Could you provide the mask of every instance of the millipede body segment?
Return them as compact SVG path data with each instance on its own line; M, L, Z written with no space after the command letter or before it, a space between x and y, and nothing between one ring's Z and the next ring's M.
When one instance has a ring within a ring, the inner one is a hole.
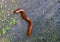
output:
M29 38L32 34L33 26L33 24L32 19L27 16L26 17L26 13L24 9L20 8L17 9L13 12L16 14L21 13L21 15L23 18L24 19L29 23L27 34Z

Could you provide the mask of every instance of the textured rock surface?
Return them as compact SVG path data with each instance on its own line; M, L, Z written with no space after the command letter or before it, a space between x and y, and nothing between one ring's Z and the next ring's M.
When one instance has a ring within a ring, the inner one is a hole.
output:
M0 0L0 42L60 42L60 0ZM29 39L26 34L27 32L28 27L28 23L22 18L20 14L19 15L15 15L13 12L15 9L20 8L18 7L25 9L26 10L27 16L30 16L28 17L32 18L34 24L33 33L31 37Z

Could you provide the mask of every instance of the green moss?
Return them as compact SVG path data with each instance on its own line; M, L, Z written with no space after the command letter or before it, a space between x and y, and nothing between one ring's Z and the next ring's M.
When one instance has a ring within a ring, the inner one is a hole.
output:
M7 18L4 14L1 21L2 21L2 24Z
M2 29L1 31L0 29L0 35L4 34L3 33Z
M2 8L3 7L1 2L0 4L0 8Z
M0 31L0 35L2 35L6 33L10 28L8 26L4 26L6 27L1 30Z
M2 35L6 33L10 28L8 25L6 26L4 26L6 27L1 30L0 31L0 35Z
M14 25L18 22L13 18L11 19L9 24L12 25L10 24Z
M0 21L0 26L2 23L2 21Z
M5 28L2 29L3 33L4 34L11 28L7 25L6 24Z
M2 10L2 14L6 13L4 12L6 11Z
M55 31L51 36L51 42L56 42L57 38L57 35Z

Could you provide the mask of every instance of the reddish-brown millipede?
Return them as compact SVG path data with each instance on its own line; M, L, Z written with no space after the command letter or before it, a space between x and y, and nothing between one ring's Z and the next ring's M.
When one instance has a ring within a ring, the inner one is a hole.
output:
M26 16L26 13L24 9L20 8L17 9L13 12L16 14L21 13L21 15L23 18L24 19L27 21L28 21L29 25L27 33L28 37L30 37L32 35L33 25L32 19Z

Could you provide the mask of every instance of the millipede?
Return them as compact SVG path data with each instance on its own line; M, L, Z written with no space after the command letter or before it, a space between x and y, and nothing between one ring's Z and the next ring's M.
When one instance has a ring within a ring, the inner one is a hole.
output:
M33 25L32 19L30 18L26 15L26 11L24 9L20 8L16 9L14 12L14 14L18 14L21 13L22 18L26 20L29 24L27 32L28 37L30 37L32 35Z

